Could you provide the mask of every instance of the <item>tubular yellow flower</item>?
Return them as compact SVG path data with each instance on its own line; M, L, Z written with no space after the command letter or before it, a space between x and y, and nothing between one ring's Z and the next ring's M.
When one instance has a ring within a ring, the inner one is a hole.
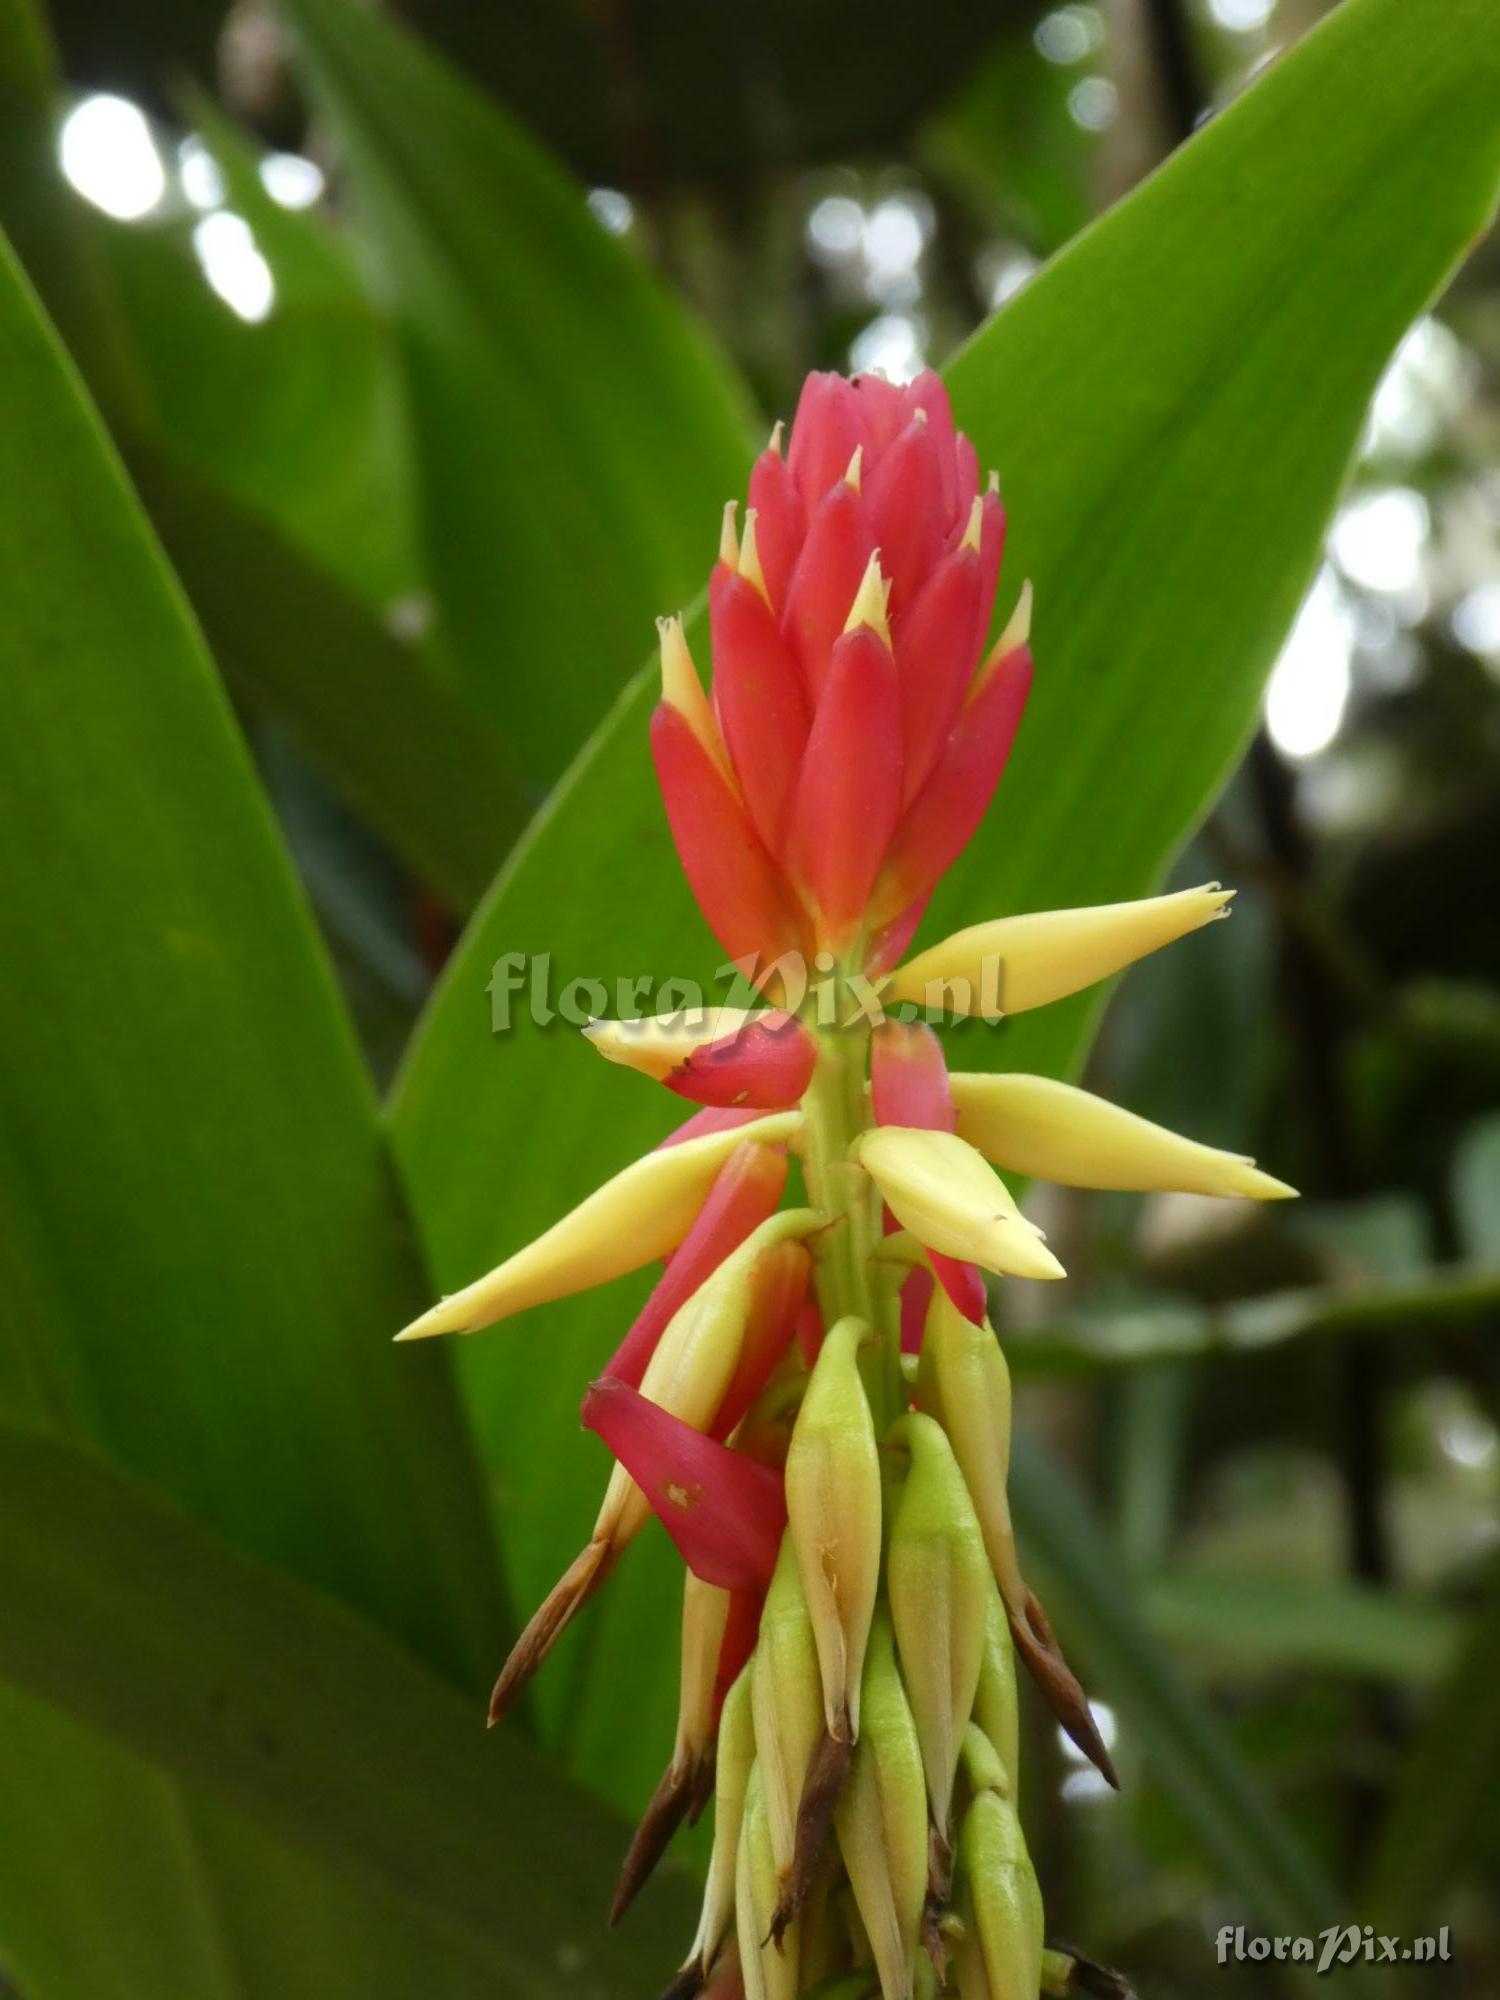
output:
M1040 1240L1040 1233L1023 1217L1003 1183L975 1149L952 1133L888 1125L861 1134L850 1153L871 1177L897 1220L930 1250L980 1265L995 1272L1042 1279L1063 1277L1062 1266Z
M871 1329L851 1316L831 1329L824 1340L792 1438L786 1469L788 1518L817 1645L827 1732L840 1742L854 1741L859 1733L861 1672L879 1581L881 1542L881 1487L874 1426L855 1355Z
M763 1779L758 1765L752 1770L742 1821L736 1872L735 1898L738 1939L746 2000L794 2000L799 1988L799 1931L794 1923L777 1944L768 1941L779 1892L763 1790Z
M782 1112L654 1151L631 1163L538 1238L483 1277L442 1300L395 1336L400 1342L450 1333L469 1333L538 1304L554 1300L631 1272L673 1250L688 1232L719 1169L743 1141L791 1142L801 1122L797 1112Z
M959 1135L997 1166L1014 1173L1078 1187L1127 1190L1165 1190L1266 1200L1293 1197L1296 1190L1258 1169L1252 1160L1193 1141L1073 1086L1045 1077L1013 1073L979 1074L952 1073L950 1081Z
M992 1789L979 1790L964 1819L958 1846L958 1904L964 1930L955 1954L961 2000L1035 2000L1040 1988L1044 1917L1036 1878L1013 1803Z
M959 1312L939 1287L929 1304L919 1366L917 1395L920 1408L942 1426L969 1496L1000 1593L1015 1617L1021 1615L1026 1593L1016 1558L1007 1490L1011 1421L1010 1374L1002 1351L989 1326L976 1326Z
M963 1013L1010 1014L1041 1006L1079 991L1226 913L1233 893L1213 884L1176 894L1110 905L1013 916L968 927L921 953L891 974L889 997Z

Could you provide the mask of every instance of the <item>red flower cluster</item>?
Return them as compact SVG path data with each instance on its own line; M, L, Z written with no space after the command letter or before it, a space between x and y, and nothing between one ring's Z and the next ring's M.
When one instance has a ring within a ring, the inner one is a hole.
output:
M784 459L776 436L752 469L744 536L736 540L731 503L709 593L714 673L709 707L675 627L663 631L669 664L652 728L653 753L678 852L704 915L729 955L766 967L786 952L810 957L819 950L876 970L894 964L912 935L933 886L979 826L1005 763L1032 678L1023 626L985 657L1006 524L998 490L981 491L976 452L955 426L944 385L930 372L903 388L876 377L809 376Z

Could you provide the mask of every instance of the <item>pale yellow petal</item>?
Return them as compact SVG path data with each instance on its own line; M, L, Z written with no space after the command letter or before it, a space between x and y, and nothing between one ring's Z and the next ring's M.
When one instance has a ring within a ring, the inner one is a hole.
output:
M884 998L914 1002L934 1010L995 1016L1027 1010L1077 992L1223 914L1233 894L1213 884L1171 895L1117 904L1014 916L970 927L936 944L894 972Z
M1015 1074L955 1074L949 1078L961 1136L996 1166L1017 1174L1084 1188L1173 1191L1261 1199L1288 1198L1297 1191L1258 1169L1250 1159L1193 1141L1075 1087L1044 1077Z
M1048 1279L1064 1276L1063 1268L1041 1240L1039 1231L1022 1216L1005 1185L973 1147L953 1134L887 1125L860 1135L850 1153L870 1175L899 1224L932 1250L981 1265L997 1273Z
M632 1020L593 1020L582 1031L604 1058L661 1080L699 1048L734 1033L761 1011L729 1007L700 1007Z
M544 1233L485 1276L435 1305L395 1337L402 1341L453 1332L471 1332L540 1303L566 1296L622 1275L664 1256L680 1243L695 1219L716 1174L737 1146L747 1140L785 1144L801 1123L798 1112L782 1112L648 1153L625 1168Z

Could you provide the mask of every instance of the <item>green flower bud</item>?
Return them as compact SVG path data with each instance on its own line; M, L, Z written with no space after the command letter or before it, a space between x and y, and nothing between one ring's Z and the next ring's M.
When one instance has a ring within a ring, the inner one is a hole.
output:
M911 1466L896 1510L887 1560L888 1591L903 1680L919 1737L934 1825L946 1841L960 1743L975 1702L984 1651L986 1607L993 1588L980 1528L954 1454L940 1425L929 1415L900 1418L888 1436L908 1446Z
M921 1745L897 1666L891 1624L882 1612L874 1621L864 1665L863 1727L848 1778L835 1811L837 1837L878 1972L884 2000L910 2000L928 1877L928 1821Z
M811 1756L824 1728L818 1655L793 1543L786 1535L767 1596L751 1668L755 1741L771 1844L779 1880L784 1883L793 1863L799 1809Z
M850 1316L829 1329L819 1353L793 1433L785 1469L789 1523L817 1646L828 1735L848 1743L859 1731L861 1671L879 1579L881 1543L881 1479L873 1422L855 1357L870 1331L863 1321Z
M989 1326L978 1327L958 1312L940 1286L935 1288L927 1316L918 1380L918 1400L922 1410L937 1419L948 1437L973 1505L996 1581L1011 1615L1020 1615L1026 1593L1016 1559L1007 1491L1011 1420L1010 1376L1002 1350Z
M963 1930L955 1942L955 1968L962 2000L1037 2000L1041 1978L1044 1921L1040 1893L1015 1806L996 1790L979 1789L963 1820L958 1847L957 1899Z
M997 1753L1008 1779L1010 1797L1017 1797L1016 1779L1019 1767L1019 1718L1014 1646L1004 1607L993 1584L987 1594L982 1664L973 1709L973 1719Z
M796 2000L799 1982L799 1925L793 1923L777 1945L769 1941L770 1927L780 1896L771 1844L761 1776L758 1766L752 1770L745 1801L736 1868L735 1905L738 1941L746 2000Z

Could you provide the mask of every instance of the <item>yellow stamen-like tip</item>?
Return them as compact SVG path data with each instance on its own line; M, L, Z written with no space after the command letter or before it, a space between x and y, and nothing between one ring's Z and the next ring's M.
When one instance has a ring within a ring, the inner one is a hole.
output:
M1023 584L1017 603L993 651L997 661L1029 643L1032 622L1033 590L1031 582L1028 578Z
M993 469L988 473L986 490L988 493L998 497L1000 493L1000 483L998 471Z
M730 499L725 505L721 529L719 559L731 571L737 572L739 564L739 553L735 519L738 502Z
M844 477L845 483L856 492L860 490L862 474L863 445L855 448Z
M863 627L871 629L889 646L890 639L887 611L888 585L882 577L878 549L870 558L846 620L844 633L851 633Z
M758 552L757 525L757 511L749 508L746 515L744 532L739 553L739 575L757 591L769 606L769 594Z
M983 507L982 498L976 497L972 504L961 543L962 547L975 553L979 552L981 546L983 515Z
M783 455L783 444L785 429L784 421L778 419L775 423L768 444L768 449L779 457Z

